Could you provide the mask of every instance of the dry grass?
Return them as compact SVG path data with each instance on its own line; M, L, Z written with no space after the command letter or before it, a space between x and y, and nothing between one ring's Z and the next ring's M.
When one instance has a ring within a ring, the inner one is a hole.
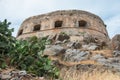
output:
M61 73L60 71L61 75L60 73L61 80L120 80L120 75L118 75L118 74L113 72L109 70L103 70L105 71L95 69L91 71L87 71L83 72L85 71L80 71L72 69L68 69L65 68L61 69Z
M89 51L93 54L92 55L100 54L106 57L112 57L113 56L112 52L114 51L110 50L96 50L94 51Z

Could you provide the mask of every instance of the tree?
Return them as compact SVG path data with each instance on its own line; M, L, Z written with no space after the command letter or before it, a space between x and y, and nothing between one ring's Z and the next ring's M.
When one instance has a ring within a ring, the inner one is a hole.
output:
M5 60L9 52L12 48L13 44L14 46L15 39L12 35L13 29L9 29L9 25L12 23L8 22L7 22L6 18L2 23L0 20L0 66L1 68L5 68L7 65Z
M13 43L15 39L12 35L13 29L14 28L10 29L9 30L9 25L12 23L8 22L7 22L6 18L2 23L0 20L0 54L7 54L12 47L13 45Z

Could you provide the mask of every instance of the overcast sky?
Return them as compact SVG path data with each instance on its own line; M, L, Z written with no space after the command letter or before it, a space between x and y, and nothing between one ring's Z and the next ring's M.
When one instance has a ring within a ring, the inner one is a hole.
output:
M2 20L7 19L12 23L10 26L10 27L15 29L15 30L13 34L15 37L20 26L23 21L24 20L29 17L32 16L41 14L53 11L60 10L76 9L88 11L97 15L101 17L106 25L107 25L107 29L110 37L112 37L116 34L120 34L120 4L120 0L0 0L0 21L4 21Z

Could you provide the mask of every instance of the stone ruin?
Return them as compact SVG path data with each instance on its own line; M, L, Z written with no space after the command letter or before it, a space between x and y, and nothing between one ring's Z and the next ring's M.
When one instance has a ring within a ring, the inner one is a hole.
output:
M23 39L21 40L27 39L30 37L35 36L39 38L48 36L47 37L49 41L50 39L51 43L52 44L46 45L46 50L45 48L44 55L50 56L49 57L52 61L53 59L54 64L68 66L70 67L75 66L80 68L81 66L88 65L100 65L104 66L108 68L117 69L115 70L120 71L120 35L117 35L111 40L108 35L106 28L106 26L100 17L96 15L85 11L77 10L60 10L62 11L57 11L46 14L39 15L31 17L25 20L22 24L19 30L17 35L17 39Z
M70 39L71 38L77 39L80 38L80 35L85 34L89 34L97 38L98 39L104 40L105 41L109 40L109 37L106 29L106 25L104 23L101 19L101 18L96 15L93 14L85 11L77 10L64 10L62 11L57 11L46 14L44 14L36 16L31 17L25 20L22 24L19 30L17 35L17 39L25 39L33 36L37 36L38 38L40 37L44 37L49 35L53 35L65 32L67 34L71 35Z

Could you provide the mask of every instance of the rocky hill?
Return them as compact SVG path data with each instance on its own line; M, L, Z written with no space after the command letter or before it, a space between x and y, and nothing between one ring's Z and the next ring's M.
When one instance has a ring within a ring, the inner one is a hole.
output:
M120 70L119 65L120 65L119 61L120 63L120 35L116 35L113 39L106 43L105 41L99 40L93 36L89 35L90 34L85 34L84 37L82 35L79 39L72 39L70 35L64 34L66 33L62 33L57 35L51 36L49 36L48 39L51 40L52 43L50 45L46 45L46 48L44 52L44 55L48 55L52 60L59 63L60 64L67 66L72 66L81 64L85 65L89 64L87 65L101 65L106 66L112 68L116 68L114 69ZM71 36L73 37L75 38L75 36Z
M48 39L51 40L52 43L50 45L46 45L46 48L44 52L44 55L49 56L49 57L53 62L56 65L62 70L62 69L67 67L67 69L73 69L73 71L76 70L82 70L83 72L86 71L93 70L99 68L99 70L103 69L108 70L115 72L120 72L120 35L117 35L107 42L99 39L99 40L95 37L91 35L88 34L80 35L78 39L76 39L76 36L66 35L68 34L62 33L61 34L50 36L48 36ZM76 79L74 80L78 80L80 79Z

